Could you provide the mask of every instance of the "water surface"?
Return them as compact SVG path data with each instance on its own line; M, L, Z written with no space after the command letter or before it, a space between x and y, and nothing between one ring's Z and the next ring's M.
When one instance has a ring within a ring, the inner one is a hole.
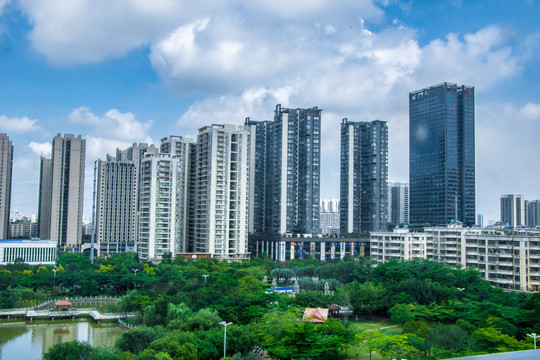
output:
M38 360L42 359L42 355L48 351L50 347L56 344L75 340L87 342L94 346L113 346L115 342L121 335L123 330L119 328L116 322L103 322L99 324L90 319L80 318L81 319L61 320L35 320L31 322L22 320L2 320L0 323L0 360Z

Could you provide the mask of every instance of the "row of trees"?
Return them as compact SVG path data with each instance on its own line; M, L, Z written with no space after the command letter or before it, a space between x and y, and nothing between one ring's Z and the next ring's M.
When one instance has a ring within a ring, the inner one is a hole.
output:
M427 261L398 262L390 261L372 268L368 259L362 258L323 262L312 259L279 264L264 256L255 258L251 262L229 263L212 259L192 261L166 259L159 265L138 263L134 254L125 254L97 260L91 265L87 258L72 254L61 255L57 266L33 267L22 264L9 265L0 269L0 307L10 307L9 302L15 300L17 306L26 300L42 298L56 289L64 294L91 295L99 294L124 295L117 305L117 311L138 312L137 324L142 328L125 332L115 348L96 352L96 356L110 356L123 359L169 358L178 359L216 359L223 351L223 330L219 321L233 322L227 329L228 339L227 353L240 359L257 357L251 350L256 346L262 346L273 359L298 359L343 358L361 349L366 353L374 349L385 357L396 356L395 349L410 349L406 358L423 357L440 358L444 356L531 348L532 344L525 334L540 330L540 295L524 293L507 293L492 287L474 269L454 269L446 265ZM386 316L403 325L404 334L370 340L369 332L358 332L346 322L330 321L322 325L300 321L304 307L328 307L331 303L350 308L354 317ZM290 285L297 280L302 291L293 297L270 291L273 278L277 282ZM328 295L321 291L327 282L331 291ZM236 345L233 339L242 339Z

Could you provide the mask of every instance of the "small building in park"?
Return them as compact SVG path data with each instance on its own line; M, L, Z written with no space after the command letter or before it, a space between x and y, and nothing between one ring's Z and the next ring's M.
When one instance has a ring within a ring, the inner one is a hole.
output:
M303 321L308 321L316 323L321 323L325 322L328 318L328 315L329 309L319 308L306 308L303 317Z

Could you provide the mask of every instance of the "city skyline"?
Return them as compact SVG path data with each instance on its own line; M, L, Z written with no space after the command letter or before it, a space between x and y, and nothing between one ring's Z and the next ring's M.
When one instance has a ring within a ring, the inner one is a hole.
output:
M532 200L540 198L540 190L535 181L540 172L523 153L536 153L540 111L538 92L539 29L534 18L540 5L527 2L501 3L497 6L456 1L428 6L421 2L350 2L337 7L331 2L301 3L295 5L238 3L232 5L204 2L188 6L157 2L143 9L136 5L120 6L121 1L113 1L108 9L92 7L89 2L82 2L67 9L40 6L18 1L2 1L0 7L0 38L3 75L0 91L4 102L0 115L0 132L7 133L14 146L13 179L11 211L38 212L39 155L50 155L50 139L57 133L81 134L88 141L86 162L84 215L90 219L94 161L135 142L158 144L160 138L171 135L195 136L199 127L214 123L241 124L246 116L259 120L270 120L276 102L290 108L316 106L324 110L321 133L321 198L339 198L339 123L343 117L361 121L378 118L389 123L389 181L408 182L408 92L445 81L474 86L476 90L477 213L484 214L485 222L499 219L499 198L500 194L519 193ZM519 171L508 171L508 163L515 168L527 168L528 177L521 176Z

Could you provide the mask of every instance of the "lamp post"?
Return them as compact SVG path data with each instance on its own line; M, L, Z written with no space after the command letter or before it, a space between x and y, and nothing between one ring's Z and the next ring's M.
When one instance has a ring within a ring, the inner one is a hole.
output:
M131 269L134 273L134 274L136 278L136 274L139 269ZM135 291L135 281L133 284L134 288L133 288Z
M534 340L534 350L536 350L536 340L539 336L540 338L540 336L535 333L530 333L532 334L525 334L528 336L533 338Z
M201 275L204 277L205 281L205 286L207 281L207 277L209 277L209 275L204 274L206 275Z
M232 322L226 323L228 322L223 321L219 323L220 325L224 326L224 351L223 356L225 359L226 355L226 330L227 326L232 324Z
M52 269L53 273L53 295L55 291L55 280L56 272L59 270L55 269Z

